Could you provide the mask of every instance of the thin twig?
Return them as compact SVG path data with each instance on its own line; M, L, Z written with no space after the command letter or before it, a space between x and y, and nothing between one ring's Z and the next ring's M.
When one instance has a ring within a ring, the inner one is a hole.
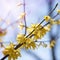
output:
M48 15L49 15L50 17L51 13L53 13L53 11L57 8L58 4L59 3L57 3L54 8Z
M59 14L58 12L53 18L53 19L57 17Z
M26 15L24 15L24 19L25 27L25 34L23 35L26 35L27 31L26 26L27 28L26 19ZM23 3L24 14L26 12L25 9L25 0L23 0L24 5Z

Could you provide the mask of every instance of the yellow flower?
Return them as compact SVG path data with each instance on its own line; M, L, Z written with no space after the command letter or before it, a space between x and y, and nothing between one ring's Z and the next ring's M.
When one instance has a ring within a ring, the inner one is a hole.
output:
M35 49L36 45L33 39L31 38L26 37L28 38L26 38L23 34L19 34L17 37L17 39L18 43L23 44L20 48L24 48L28 49L31 48Z
M34 37L36 39L40 39L46 34L47 30L43 28L42 29L35 32Z
M26 39L24 35L25 34L18 34L17 37L17 39L16 39L18 43L22 44L23 43L27 40Z
M18 17L21 19L23 19L26 14L27 13L20 13L22 14Z
M55 23L54 19L50 19L50 24L55 24Z
M52 18L49 16L44 16L45 21L49 22L48 21Z
M48 25L43 28L47 30L47 32L50 31L51 27L50 23L49 25Z
M60 20L58 20L57 19L56 24L60 24Z
M33 39L31 38L27 38L26 40L26 44L25 48L27 49L31 48L30 49L32 48L35 49L36 47L36 45Z
M55 24L60 24L60 20L58 20L50 19L50 24L54 25Z
M40 27L38 31L37 29L34 35L34 38L39 39L41 39L46 33L47 31L48 33L49 29L48 27L50 26L47 26L45 27L42 28L42 30Z
M58 11L56 12L60 14L60 10L56 10Z
M32 32L37 26L39 24L31 24L31 27L28 27L27 30L28 32Z
M50 47L53 48L54 47L56 42L54 41L56 40L52 40L50 43Z
M29 32L32 32L35 29L35 31L31 35L34 35L34 40L41 39L46 34L46 32L50 31L50 25L48 25L46 27L44 27L41 25L38 26L38 24L32 24L31 27L28 28L27 30L28 30ZM37 26L38 26L38 27ZM42 27L43 27L43 28ZM42 29L41 28L42 28Z
M21 56L21 55L18 49L16 51L14 48L14 44L10 43L10 45L6 47L4 51L3 52L4 55L9 55L8 58L8 60L13 60L11 59L15 60L19 57L17 56Z
M21 24L18 26L21 30L25 27L23 23L19 23Z
M36 47L36 46L35 42L33 42L29 43L23 44L23 47L26 49L35 49Z

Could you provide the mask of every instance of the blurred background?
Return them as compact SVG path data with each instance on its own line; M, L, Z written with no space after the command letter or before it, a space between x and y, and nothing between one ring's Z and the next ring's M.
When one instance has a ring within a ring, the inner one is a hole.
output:
M23 23L23 20L19 20L19 17L22 12L24 12L24 8L23 4L24 6L24 1L25 1L25 9L26 17L25 15L26 21L27 26L29 26L33 23L37 23L41 22L44 16L47 15L48 15L48 14L54 7L57 2L59 4L55 11L51 14L51 17L55 15L56 14L56 10L59 9L60 9L60 0L5 0L0 0L0 30L2 31L3 29L4 33L6 29L6 35L2 36L0 36L0 41L1 39L4 46L5 46L9 44L10 42L10 41L14 43L16 43L16 37L18 33L24 33L25 31L24 30L20 31L18 27L20 21L21 22L22 21ZM60 60L60 32L59 34L60 30L60 25L53 25L50 32L47 33L41 40L45 42L45 43L49 45L49 44L51 40L55 40L56 42L55 46L54 47L54 48L47 47L45 48L41 46L40 47L35 49L36 50L29 50L21 49L21 53L22 57L20 57L16 60ZM1 59L4 55L2 53L2 49L3 51L4 47L0 47L0 57ZM54 18L56 19L60 19L60 16L56 17L58 18ZM22 5L19 4L22 3ZM6 60L8 60L7 58Z

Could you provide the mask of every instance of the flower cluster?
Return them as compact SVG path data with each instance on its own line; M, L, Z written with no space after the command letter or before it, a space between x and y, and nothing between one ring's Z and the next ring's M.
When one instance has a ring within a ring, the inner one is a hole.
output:
M30 35L34 35L34 40L41 39L46 33L46 31L47 33L50 29L49 25L45 27L41 26L43 25L36 24L32 24L31 27L27 28L28 31L31 32L35 29L35 31ZM38 27L37 28L37 26L38 26Z
M20 52L17 48L17 50L14 49L14 44L11 43L9 46L7 46L3 52L4 55L9 55L8 60L12 60L11 59L15 60L19 57L17 56L21 56Z
M20 47L22 48L26 48L27 49L31 48L35 49L36 45L32 38L26 38L23 34L19 34L18 36L17 34L17 40L19 44L24 44Z

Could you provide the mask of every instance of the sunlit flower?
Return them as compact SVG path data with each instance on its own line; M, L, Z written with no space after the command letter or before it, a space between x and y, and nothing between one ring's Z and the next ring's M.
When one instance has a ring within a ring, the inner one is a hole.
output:
M23 34L19 34L18 36L17 34L17 39L18 43L23 44L20 48L24 48L28 49L31 48L35 49L36 47L36 45L33 39L31 38L26 38Z
M50 47L53 48L54 47L56 42L54 41L56 40L52 40L50 43Z
M28 27L27 30L28 32L32 32L38 25L39 24L31 24L31 27Z
M25 27L23 23L19 23L21 24L17 26L21 29L19 30L21 30Z
M43 28L42 29L37 31L37 29L34 33L34 39L38 40L36 39L40 39L46 34L47 30Z
M58 20L57 19L56 24L60 24L60 20Z
M45 21L49 22L48 21L52 18L49 16L44 16Z
M24 34L19 34L18 33L16 41L17 39L18 43L22 44L22 43L26 42L26 38L25 38Z
M19 57L17 56L21 56L18 48L16 51L14 48L14 44L11 43L9 46L7 46L3 52L4 55L9 55L8 58L8 60L13 60L11 59L15 60Z
M23 19L26 14L27 13L20 13L22 14L18 17L21 19Z
M35 31L31 35L34 35L34 38L36 41L37 39L41 39L46 34L46 32L48 32L50 29L49 25L45 27L43 27L42 25L39 25L39 27L37 27L38 26L38 24L32 24L31 27L27 28L28 32L32 32L35 29ZM36 28L37 27L37 28ZM43 28L42 27L43 27ZM42 29L41 28L42 28Z
M58 11L56 12L60 14L60 10L56 10Z

